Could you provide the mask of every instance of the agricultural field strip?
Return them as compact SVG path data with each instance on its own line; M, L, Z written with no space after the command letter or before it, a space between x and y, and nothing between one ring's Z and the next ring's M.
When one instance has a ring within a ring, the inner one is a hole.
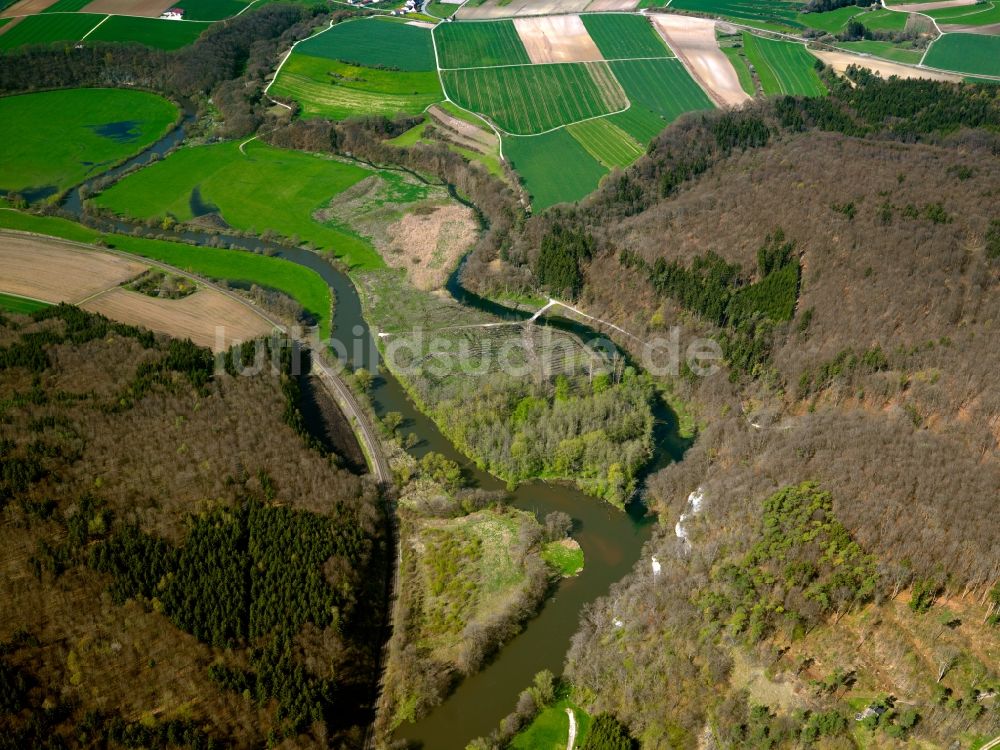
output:
M19 15L5 16L4 19L26 18L37 16L51 17L61 15L80 16L82 12L72 11L50 11L52 12L23 14ZM158 18L147 16L122 13L113 13L103 14L105 17L100 23L112 16L153 20L162 20ZM191 19L177 19L168 21L171 23L192 23L196 24L217 23L220 21L207 21ZM256 2L260 0L253 0Z
M537 67L551 65L582 65L587 63L581 62L557 62L519 63L498 65L472 66L452 68L439 67L439 71L445 72L452 71L477 70L488 69L492 70L505 68L526 67ZM659 56L641 57L607 58L600 61L605 63L618 62L626 62L636 60L646 60L677 59L669 55L663 55Z

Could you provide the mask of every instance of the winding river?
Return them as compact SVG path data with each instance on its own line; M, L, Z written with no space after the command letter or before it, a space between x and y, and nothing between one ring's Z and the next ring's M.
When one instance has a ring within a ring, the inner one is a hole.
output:
M490 733L514 707L519 692L530 684L535 673L546 668L559 675L583 606L606 593L611 585L630 571L650 533L650 520L638 500L625 513L568 485L537 481L523 484L512 493L512 504L541 516L557 510L567 512L575 521L574 535L584 551L586 563L582 574L560 582L522 632L505 644L481 672L461 682L444 703L420 721L400 727L396 736L432 750L462 750L472 738ZM179 239L203 245L214 237L248 251L267 251L317 272L330 286L336 298L333 336L347 346L352 365L378 372L371 394L378 415L395 410L404 416L402 431L415 433L418 440L411 452L417 457L434 450L459 463L471 485L490 490L503 490L504 483L483 471L454 448L430 419L417 409L393 375L378 365L378 352L364 316L359 296L349 277L320 255L300 248L287 248L236 235L212 234L186 230L172 233ZM658 468L683 453L683 442L678 438L676 417L663 406L657 411L656 452L648 470ZM460 302L506 318L524 318L526 314L482 298L460 287L457 270L449 280L448 291ZM116 176L135 165L148 164L154 154L161 155L182 141L189 118L148 150L101 177ZM61 208L77 219L83 217L80 190L71 190ZM600 334L569 320L554 319L547 322L595 339ZM130 233L136 229L136 224L103 220L98 223L103 230Z

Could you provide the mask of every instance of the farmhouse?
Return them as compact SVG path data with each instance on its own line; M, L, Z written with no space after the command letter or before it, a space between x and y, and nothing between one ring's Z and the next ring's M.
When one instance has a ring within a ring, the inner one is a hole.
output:
M161 19L170 20L183 20L184 10L183 8L173 7L164 11L160 16Z

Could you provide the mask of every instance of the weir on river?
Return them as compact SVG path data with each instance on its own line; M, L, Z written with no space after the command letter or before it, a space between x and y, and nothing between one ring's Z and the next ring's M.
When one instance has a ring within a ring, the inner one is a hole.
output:
M527 622L522 632L502 646L482 671L462 681L442 704L420 721L400 727L395 736L421 744L429 750L462 750L472 738L490 733L514 707L520 691L530 684L535 673L546 668L558 676L584 606L607 592L610 586L630 571L651 531L644 507L636 500L625 513L566 484L535 481L522 484L511 495L511 504L542 517L553 511L564 511L575 520L573 535L583 548L586 564L580 575L557 583L537 615ZM265 251L316 271L333 290L335 302L332 338L342 345L352 367L364 367L377 375L370 393L378 416L394 411L403 415L402 433L414 433L418 441L410 451L417 458L433 450L457 462L472 485L489 490L505 490L505 483L483 471L454 448L430 419L417 409L393 375L379 365L378 351L362 312L359 296L350 278L319 254L300 248L288 248L249 237L187 230L157 231L157 235L167 234L186 242L203 245L215 240L253 252ZM657 422L651 471L682 454L684 443L677 436L677 418L658 400L654 411ZM460 285L458 268L448 281L447 290L459 302L508 320L525 320L531 315L470 293ZM192 119L189 114L181 125L143 153L101 177L116 177L135 166L148 164L153 154L160 156L183 141L185 127ZM600 334L574 321L557 319L546 322L592 340ZM124 233L147 231L140 225L114 220L98 220L101 230ZM79 188L70 191L61 209L78 219L84 216Z

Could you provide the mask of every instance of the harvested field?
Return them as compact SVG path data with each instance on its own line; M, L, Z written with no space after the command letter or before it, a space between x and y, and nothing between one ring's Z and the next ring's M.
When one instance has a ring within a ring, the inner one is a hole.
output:
M161 15L163 11L174 5L173 0L94 0L83 8L83 12L109 14L114 14L155 18Z
M201 289L182 299L155 298L120 288L116 288L94 298L82 305L84 309L102 314L114 320L143 327L181 339L190 338L194 343L211 348L215 351L223 351L237 341L244 341L269 333L273 327L245 305L214 289Z
M602 54L588 33L580 17L575 15L523 18L514 19L514 25L532 63L575 62L590 62L603 60Z
M580 12L587 9L590 0L512 0L508 3L503 0L488 0L477 6L465 5L457 12L456 17L461 20L472 19L478 20L530 16L536 16L555 15Z
M715 22L708 19L673 15L653 14L652 18L655 27L695 80L718 106L737 106L750 99L740 84L738 76L730 61L718 46L715 34Z
M936 72L865 56L856 55L845 52L837 52L822 50L808 50L814 55L839 73L843 73L851 64L866 68L878 73L885 78L895 75L904 78L920 78L944 81L960 81L961 77L949 74Z
M0 291L56 303L61 302L76 303L110 288L114 288L146 270L146 265L106 253L81 249L56 240L4 234L0 240L0 264L4 268L0 284Z
M421 21L407 21L406 25L420 28L429 29L433 29L436 25L433 23Z
M476 225L470 209L459 204L451 203L429 210L409 212L387 228L390 242L384 258L389 265L405 270L411 283L419 290L430 291L444 286L451 271L475 241L477 233Z
M23 0L14 4L0 13L0 17L5 18L9 18L40 13L59 0Z

